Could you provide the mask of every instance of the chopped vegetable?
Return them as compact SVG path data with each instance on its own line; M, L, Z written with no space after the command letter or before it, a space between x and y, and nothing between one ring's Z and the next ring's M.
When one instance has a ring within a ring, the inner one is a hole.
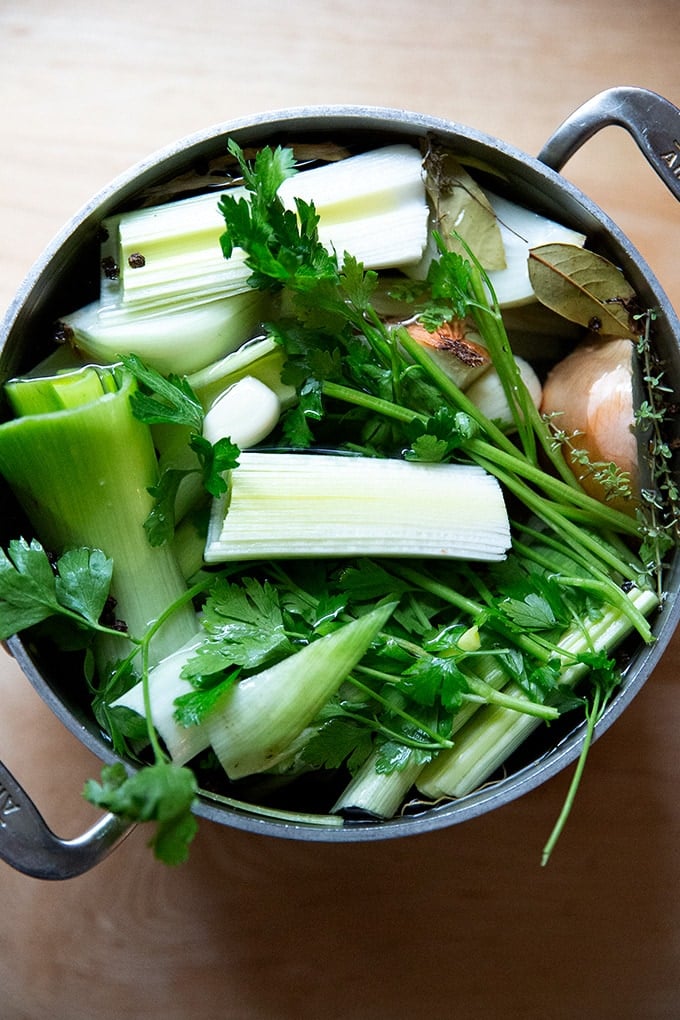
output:
M504 557L510 543L509 524L500 486L485 471L469 465L410 463L406 461L311 454L255 453L242 455L224 499L214 504L205 552L205 562L303 556L312 548L317 556L339 556L374 555L443 557L473 560L498 560Z
M109 306L97 301L62 317L59 330L69 342L90 360L104 364L116 362L122 354L135 354L143 359L147 365L163 373L189 374L199 370L241 347L245 340L254 335L265 311L261 297L253 292L247 291L224 297L219 297L196 304L185 303L148 311L131 308L124 304Z
M44 545L57 555L81 546L102 550L113 563L111 594L115 601L115 616L132 636L142 636L150 621L161 615L187 588L170 548L151 548L142 527L154 503L147 489L155 484L158 470L150 430L133 416L129 402L135 388L132 377L115 369L84 368L77 372L12 387L14 406L30 412L0 425L0 470L13 488ZM174 614L154 639L154 658L159 659L189 638L196 630L193 611L188 607ZM108 636L100 642L100 658L114 660L125 655L126 639ZM48 409L40 414L40 404Z
M230 687L209 715L208 727L212 746L227 774L233 779L266 770L290 753L290 747L321 709L360 660L395 608L394 603L379 607L327 634L266 670Z

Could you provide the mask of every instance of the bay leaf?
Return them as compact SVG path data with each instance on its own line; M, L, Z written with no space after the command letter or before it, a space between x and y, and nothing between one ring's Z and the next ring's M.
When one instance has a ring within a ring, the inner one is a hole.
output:
M619 269L607 259L577 245L561 243L551 243L532 248L529 253L529 278L538 301L569 321L585 326L593 332L635 339L636 333L631 329L629 312L626 306L635 296L635 292Z
M505 251L497 218L486 194L469 173L465 170L452 153L441 149L430 149L424 160L426 189L433 205L438 230L447 249L463 255L467 254L456 234L463 238L485 270L500 270L506 268Z

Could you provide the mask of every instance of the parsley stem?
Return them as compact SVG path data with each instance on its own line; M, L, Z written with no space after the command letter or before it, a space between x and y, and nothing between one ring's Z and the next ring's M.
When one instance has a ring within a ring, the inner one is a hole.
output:
M541 865L546 866L565 826L573 806L584 771L587 759L592 743L595 725L601 713L600 698L601 691L598 686L594 692L591 706L587 710L586 715L587 723L586 732L575 770L559 815L551 833L542 851Z
M354 671L347 679L354 686L387 709L426 734L436 745L436 749L451 749L454 743L439 734L429 726L402 709L390 699L380 694L357 678L354 673L359 672L377 679L381 679L398 687L399 678L365 666L357 666ZM407 743L402 734L389 733L401 742ZM423 747L423 742L413 742L408 746ZM357 715L348 710L344 710L343 714L352 715L357 719ZM377 724L381 731L388 732L386 727L381 724Z
M482 456L487 464L492 463L512 471L543 488L547 494L557 499L564 499L586 510L592 522L610 528L635 536L640 534L636 523L631 517L600 502L584 492L531 464L518 455L511 455L495 448L485 440L473 439L466 441L465 448L472 456Z
M325 380L321 384L321 391L325 396L363 407L390 418L402 422L409 423L415 420L421 420L424 424L428 420L427 416L395 403L354 388L344 385Z
M557 506L534 492L521 481L500 470L491 462L482 458L477 462L497 477L500 482L523 502L527 507L565 539L572 548L585 554L586 550L592 554L595 563L607 563L609 567L628 580L635 581L637 572L630 563L624 562L611 548L585 529L575 526Z

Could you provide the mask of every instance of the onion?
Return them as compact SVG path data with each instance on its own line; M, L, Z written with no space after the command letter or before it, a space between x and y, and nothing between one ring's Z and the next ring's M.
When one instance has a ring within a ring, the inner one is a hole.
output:
M566 450L568 462L587 493L629 513L634 513L640 487L639 474L638 444L634 429L633 364L633 344L629 339L613 337L590 337L554 366L544 384L541 411L547 415L556 415L554 425L570 437L574 450L586 450L590 464L614 464L629 476L632 498L608 494L606 488L585 465L579 463Z

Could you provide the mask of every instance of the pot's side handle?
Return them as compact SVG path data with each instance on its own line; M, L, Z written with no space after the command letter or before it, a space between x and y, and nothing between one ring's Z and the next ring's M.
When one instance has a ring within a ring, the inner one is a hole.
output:
M105 857L130 831L131 827L112 814L106 814L88 831L71 840L60 839L49 828L31 799L4 764L0 761L0 859L22 873L36 878L55 880L75 877L90 869Z
M560 170L572 155L599 130L609 125L619 125L629 132L651 165L675 197L680 200L680 110L667 100L652 91L636 87L620 86L603 91L584 104L566 119L547 141L538 156L539 160L556 170Z

